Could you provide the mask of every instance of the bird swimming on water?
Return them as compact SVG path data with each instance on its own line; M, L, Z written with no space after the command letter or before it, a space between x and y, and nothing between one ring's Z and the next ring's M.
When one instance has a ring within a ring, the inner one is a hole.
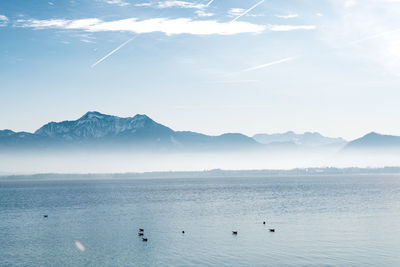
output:
M140 228L139 229L140 232L144 232L144 229Z
M236 231L232 231L233 236L234 235L237 235L239 233Z
M270 232L275 232L275 229L269 229Z
M142 238L143 243L144 242L147 242L149 240L146 238Z

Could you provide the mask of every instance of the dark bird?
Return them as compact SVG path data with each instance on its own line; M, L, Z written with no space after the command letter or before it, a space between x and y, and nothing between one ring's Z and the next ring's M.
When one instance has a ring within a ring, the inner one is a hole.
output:
M145 234L141 232L137 234L139 235L137 236L143 236Z
M237 235L239 233L236 231L232 231L233 236L234 235Z
M263 222L264 226L266 223L264 220Z
M270 232L275 232L275 229L269 229Z
M144 232L144 229L140 228L139 230L140 232Z
M186 233L184 232L186 231L182 231L182 234Z
M42 216L45 218L48 218L48 215L46 214Z
M144 242L147 242L149 240L146 238L142 238L143 243Z

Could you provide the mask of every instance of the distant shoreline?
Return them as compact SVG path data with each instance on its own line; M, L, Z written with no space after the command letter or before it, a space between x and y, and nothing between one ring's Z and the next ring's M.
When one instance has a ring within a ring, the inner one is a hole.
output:
M227 170L217 169L201 171L168 171L146 172L112 173L46 173L24 174L0 174L0 180L74 180L89 180L112 179L173 179L196 178L252 178L275 177L279 176L284 177L303 176L307 176L354 175L400 175L400 167L365 168L358 168L354 167L344 168L338 168L329 167L325 168L299 168L286 170L278 169L250 170Z

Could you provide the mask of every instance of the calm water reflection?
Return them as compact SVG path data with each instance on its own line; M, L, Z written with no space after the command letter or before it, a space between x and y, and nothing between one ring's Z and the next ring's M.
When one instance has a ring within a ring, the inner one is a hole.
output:
M323 265L340 266L400 266L400 176L334 176L328 177L297 177L255 178L128 180L52 181L0 181L0 266L196 266L319 266ZM138 228L144 228L149 241L145 244L138 235ZM85 251L78 250L74 241L78 241L85 247ZM276 228L276 233L269 233L268 228ZM232 230L238 230L238 236L232 235ZM43 218L43 214L49 214L49 218Z

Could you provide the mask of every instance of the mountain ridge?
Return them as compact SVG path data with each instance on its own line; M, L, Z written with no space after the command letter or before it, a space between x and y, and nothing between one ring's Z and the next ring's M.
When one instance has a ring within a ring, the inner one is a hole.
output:
M47 123L32 133L26 132L15 132L9 129L0 130L0 148L9 150L25 148L65 148L88 147L105 148L116 147L130 149L138 148L190 150L249 149L268 149L272 151L289 151L304 148L308 150L326 148L341 149L345 151L376 148L385 149L400 149L400 136L387 135L371 132L357 139L348 142L342 138L336 138L326 137L317 132L306 132L300 135L292 131L275 134L258 134L251 137L238 133L226 133L215 136L208 135L191 131L176 131L155 121L144 114L137 114L131 117L121 117L105 114L95 111L90 111L75 120L67 120Z
M400 150L400 136L389 135L381 134L375 132L371 132L367 134L348 143L344 148L345 151L369 150Z
M307 148L328 147L334 146L339 147L344 146L347 142L346 140L340 137L338 138L333 138L324 136L317 132L305 132L302 134L298 134L292 131L289 131L284 133L266 134L257 134L252 137L260 143L267 145L282 146L295 146Z
M213 149L252 149L263 146L251 138L239 133L229 133L216 136L205 135L200 133L183 131L175 131L168 127L156 122L144 114L138 114L132 117L128 117L124 118L105 114L95 111L89 111L79 118L75 120L67 120L59 122L48 122L33 133L15 132L8 130L0 131L0 147L26 146L29 147L60 147L64 145L70 146L74 146L78 145L83 146L110 147L114 146L130 148L147 148L178 149L191 149L191 148L208 150ZM24 136L30 137L23 140Z

